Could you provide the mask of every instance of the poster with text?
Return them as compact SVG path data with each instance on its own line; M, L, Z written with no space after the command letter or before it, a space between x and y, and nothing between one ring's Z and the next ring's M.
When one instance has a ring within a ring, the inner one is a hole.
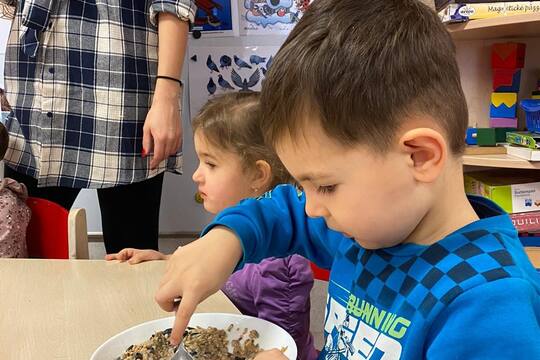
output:
M260 34L288 34L302 16L312 0L239 0L239 23L241 35Z
M238 13L238 0L194 0L197 6L197 10L194 21L191 28L191 33L199 32L203 38L204 37L237 36L239 34Z
M192 118L196 115L202 106L210 97L232 91L260 91L262 82L273 61L273 56L278 52L279 46L250 46L228 47L200 47L192 46L189 51L189 87L190 111Z

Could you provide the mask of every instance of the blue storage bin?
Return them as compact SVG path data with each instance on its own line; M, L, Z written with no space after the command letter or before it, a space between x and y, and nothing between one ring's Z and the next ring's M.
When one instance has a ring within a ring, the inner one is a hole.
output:
M528 130L532 132L536 132L540 133L540 99L525 99L520 102L521 108L525 111L526 115L526 125Z

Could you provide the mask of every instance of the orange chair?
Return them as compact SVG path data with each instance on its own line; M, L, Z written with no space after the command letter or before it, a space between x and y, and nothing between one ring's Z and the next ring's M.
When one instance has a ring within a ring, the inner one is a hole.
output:
M84 209L74 209L68 211L60 205L44 199L29 197L26 204L31 208L32 215L27 230L27 244L29 257L34 258L59 259L88 259L88 240L86 218L86 214Z

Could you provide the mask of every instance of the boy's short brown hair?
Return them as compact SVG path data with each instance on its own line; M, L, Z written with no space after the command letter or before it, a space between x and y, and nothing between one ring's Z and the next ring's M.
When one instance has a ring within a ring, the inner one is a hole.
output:
M265 144L263 135L258 120L260 116L260 92L232 92L217 96L209 100L192 120L193 131L202 130L204 138L216 147L238 154L243 160L244 169L249 170L253 169L257 160L264 160L271 166L272 176L271 187L284 183L290 182L291 178L274 151Z
M407 116L425 115L434 119L444 130L451 152L461 154L464 148L464 140L468 119L467 106L461 86L454 45L449 34L435 12L417 0L362 1L354 0L315 0L295 27L278 53L264 83L261 100L263 117L260 123L266 138L273 145L287 132L294 137L303 126L310 126L309 119L317 119L328 136L347 146L361 143L382 152L389 148L397 131Z

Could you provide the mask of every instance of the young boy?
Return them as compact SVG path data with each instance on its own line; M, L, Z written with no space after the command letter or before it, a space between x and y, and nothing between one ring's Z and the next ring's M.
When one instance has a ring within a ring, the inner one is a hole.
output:
M325 344L319 359L540 359L540 284L538 275L528 260L510 220L496 205L482 198L467 198L464 192L461 156L468 117L452 40L434 12L416 0L368 1L345 0L318 0L313 3L280 50L264 84L262 99L264 117L260 125L286 167L304 189L300 195L292 186L280 186L260 200L248 200L219 214L201 239L175 252L155 298L162 308L172 312L175 298L182 297L172 337L176 343L197 303L220 288L234 268L269 257L298 253L331 270L325 325ZM276 351L260 358L282 358Z

